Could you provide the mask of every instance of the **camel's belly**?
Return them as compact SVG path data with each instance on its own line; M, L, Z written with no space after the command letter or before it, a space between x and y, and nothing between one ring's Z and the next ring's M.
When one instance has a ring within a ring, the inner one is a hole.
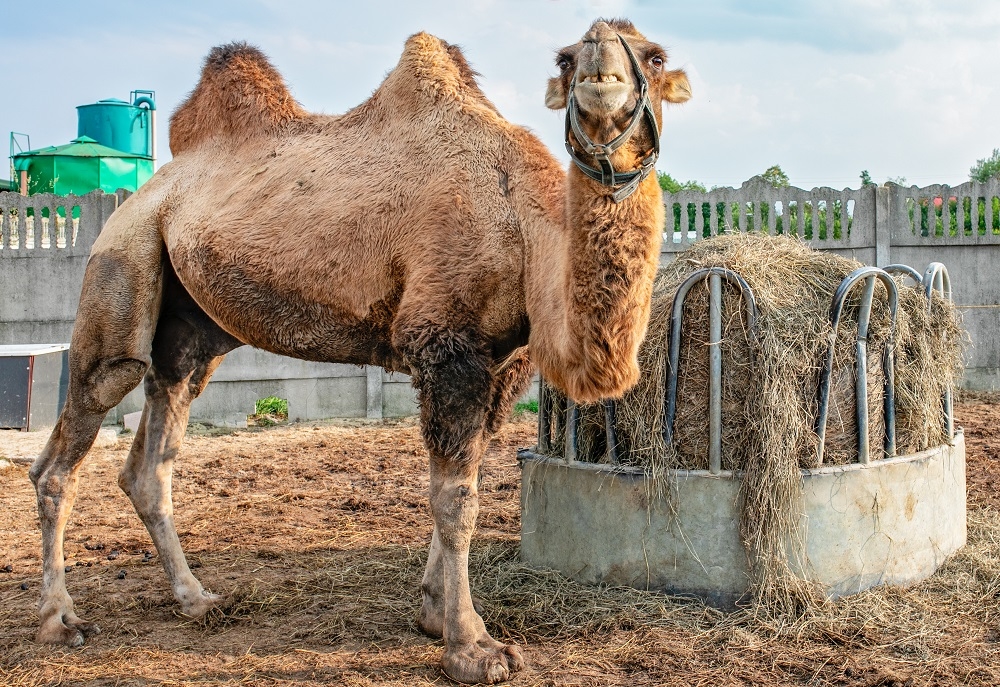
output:
M353 275L303 262L303 256L280 250L251 252L245 248L224 252L212 245L187 246L180 242L169 248L171 261L180 281L203 310L225 330L245 343L276 353L314 361L381 365L395 370L403 365L391 345L391 328L402 291L402 284L379 289L372 270L360 270ZM345 282L353 282L355 289L344 288Z

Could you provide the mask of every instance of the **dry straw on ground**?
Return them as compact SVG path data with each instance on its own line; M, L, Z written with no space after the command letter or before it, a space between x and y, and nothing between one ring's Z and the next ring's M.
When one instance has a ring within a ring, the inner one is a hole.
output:
M687 276L704 267L725 267L742 276L753 290L759 312L756 336L747 331L739 290L724 285L722 354L723 470L741 470L741 536L750 558L755 606L762 611L799 613L817 599L810 586L790 573L786 557L802 554L797 527L802 511L800 469L816 466L817 389L831 331L829 312L836 288L860 263L826 252L818 252L796 239L755 234L733 234L699 242L657 274L649 329L639 357L643 373L639 383L617 403L617 429L622 463L643 467L651 474L650 485L669 501L669 469L707 469L708 443L708 282L693 288L684 306L674 444L664 445L662 433L670 319L674 293ZM922 291L899 280L899 306L895 335L895 399L898 454L909 453L945 442L941 398L960 373L962 333L954 307L936 294L929 305ZM854 385L855 343L861 287L849 296L841 320L835 352L824 464L842 464L857 461ZM884 440L882 358L890 333L886 288L877 284L868 336L869 432L873 457L879 457ZM606 462L603 407L596 405L581 408L580 459ZM562 451L560 432L553 451ZM556 393L557 409L565 402Z
M145 561L141 551L152 544L115 481L129 442L95 449L87 462L65 545L73 561L92 563L67 574L78 612L105 630L80 650L34 644L40 565L34 491L22 466L0 471L5 508L0 510L0 567L13 562L14 573L0 573L0 684L9 686L154 684L329 685L404 687L447 684L438 667L443 646L418 634L414 623L421 601L419 587L432 529L427 503L427 460L418 428L412 422L387 425L351 421L315 427L308 424L188 436L175 470L176 517L189 559L209 588L230 598L221 611L205 623L183 619L157 560ZM956 409L968 441L969 542L932 577L909 589L879 587L809 610L796 618L768 618L747 610L725 614L691 600L627 588L589 587L550 571L533 570L518 560L517 448L530 444L537 429L527 422L510 423L487 453L480 492L482 507L470 562L473 593L484 600L486 626L495 637L525 644L528 667L511 685L580 686L805 685L852 687L995 686L1000 680L1000 449L995 429L1000 423L1000 403L988 400ZM84 544L103 542L124 552L114 563Z

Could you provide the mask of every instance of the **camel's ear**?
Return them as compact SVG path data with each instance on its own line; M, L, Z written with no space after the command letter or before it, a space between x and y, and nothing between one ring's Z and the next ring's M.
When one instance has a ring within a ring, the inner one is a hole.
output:
M563 81L561 77L549 78L545 98L545 104L548 108L557 110L564 109L567 105L567 96L566 91L563 85Z
M663 76L665 85L662 96L665 101L672 103L682 103L688 101L692 95L689 81L686 73L682 70L674 70L666 72Z

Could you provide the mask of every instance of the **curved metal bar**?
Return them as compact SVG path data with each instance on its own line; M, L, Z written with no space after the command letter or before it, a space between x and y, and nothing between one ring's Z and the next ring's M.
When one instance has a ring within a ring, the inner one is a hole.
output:
M544 379L539 375L539 389L538 404L539 408L538 427L538 452L542 454L549 454L551 450L551 431L550 426L551 411L550 407L551 401L549 393L546 391Z
M605 416L605 426L608 454L611 464L616 465L620 464L619 458L616 425L617 405L614 400L605 400L603 404Z
M901 275L908 276L914 280L918 285L922 284L922 276L916 269L904 264L892 264L884 267L881 269L894 276Z
M722 426L721 411L721 351L722 329L721 296L721 276L717 273L710 273L709 278L709 365L710 372L709 385L709 469L712 474L719 474L721 470L721 430Z
M950 279L947 268L943 263L937 262L931 262L926 269L922 280L922 284L925 294L928 299L928 308L930 308L930 302L932 291L938 291L942 297L951 302L952 300L952 292Z
M939 262L931 262L926 269L923 278L923 285L928 304L928 312L930 312L933 292L937 291L941 296L950 302L952 301L952 291L950 279L946 266ZM954 438L953 397L950 386L945 392L942 400L945 429L949 440Z
M566 411L565 442L565 462L570 465L578 460L578 440L580 417L579 407L577 403L571 399L567 398Z
M864 279L866 286L859 314L858 334L856 341L857 408L859 447L859 462L866 462L869 454L867 431L867 336L875 279L880 280L886 289L890 312L890 330L883 358L884 387L885 449L886 456L893 456L895 452L894 365L894 347L896 318L898 307L898 294L895 282L887 272L877 267L862 267L851 272L840 284L834 296L830 313L831 328L827 353L821 375L818 393L819 407L815 428L819 441L817 451L818 464L822 464L829 407L829 395L834 355L838 329L846 297L856 284Z
M669 364L666 382L664 417L662 431L664 443L670 445L673 441L673 426L676 414L676 403L682 321L684 300L693 286L706 279L710 279L710 364L711 368L710 385L710 471L717 475L721 468L721 354L719 347L721 340L721 284L722 278L739 288L746 309L746 326L752 337L756 338L758 312L754 295L747 282L737 272L721 267L710 267L698 270L688 277L678 288L674 295L671 312L671 325L668 330Z

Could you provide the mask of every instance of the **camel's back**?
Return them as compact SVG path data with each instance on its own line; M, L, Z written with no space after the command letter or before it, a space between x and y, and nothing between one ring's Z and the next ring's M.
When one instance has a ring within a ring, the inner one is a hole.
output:
M398 66L367 102L340 117L294 113L278 126L249 135L220 127L209 135L179 137L188 143L162 171L174 180L171 209L161 229L178 276L202 307L241 339L274 350L262 323L237 322L233 313L255 309L253 304L285 299L305 319L361 323L372 317L390 321L407 308L407 298L425 302L436 298L458 300L483 319L489 337L523 325L523 201L526 195L558 204L563 172L536 138L505 121L477 88L471 70L454 48L422 33L410 39ZM208 120L194 96L213 91L200 85L173 121ZM329 331L318 331L311 346L319 346ZM265 102L288 103L279 96Z

